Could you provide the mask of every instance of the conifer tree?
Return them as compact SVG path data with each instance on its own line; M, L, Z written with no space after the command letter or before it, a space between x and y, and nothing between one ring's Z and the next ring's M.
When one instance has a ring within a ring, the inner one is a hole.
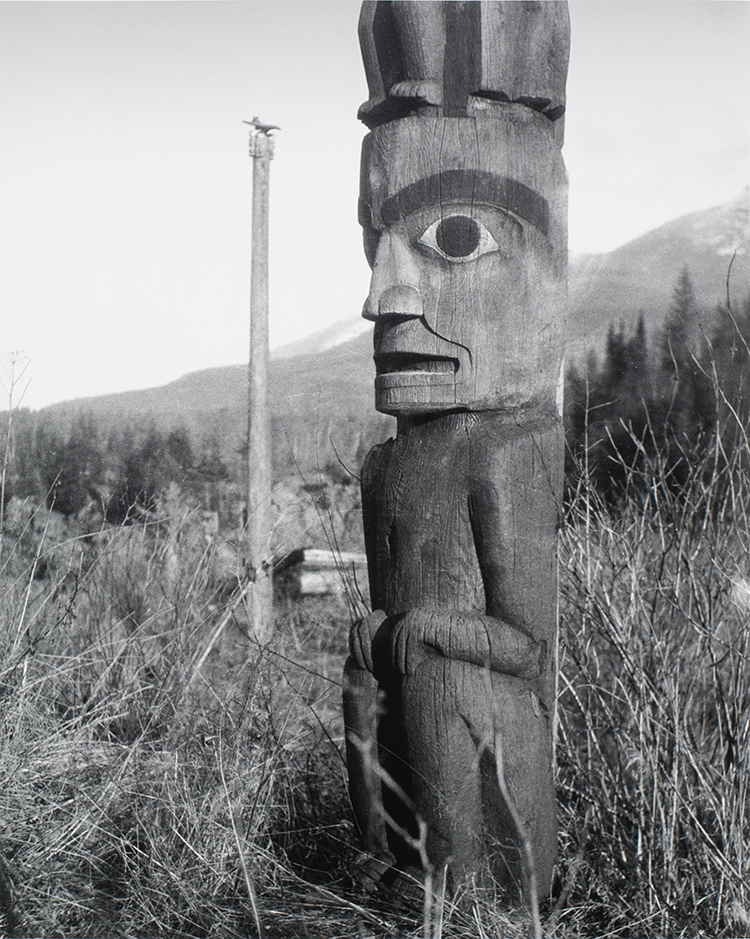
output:
M90 502L100 502L103 471L103 460L97 424L94 418L86 414L80 414L74 418L67 433L50 422L42 425L37 436L37 443L41 481L48 506L67 516L75 516Z
M661 442L670 461L680 462L682 466L676 477L683 479L690 470L689 462L697 456L694 451L715 422L715 397L710 378L702 364L705 359L705 345L693 286L688 270L684 269L674 289L672 303L661 334L659 348L660 353L656 404L654 418L662 438Z

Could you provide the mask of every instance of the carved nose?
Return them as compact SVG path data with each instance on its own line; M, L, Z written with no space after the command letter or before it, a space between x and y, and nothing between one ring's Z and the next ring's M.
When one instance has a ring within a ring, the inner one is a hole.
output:
M422 297L418 289L409 285L394 285L383 290L377 301L377 313L373 311L374 304L372 296L368 297L363 309L362 317L373 321L381 317L393 319L400 319L421 318L423 311Z

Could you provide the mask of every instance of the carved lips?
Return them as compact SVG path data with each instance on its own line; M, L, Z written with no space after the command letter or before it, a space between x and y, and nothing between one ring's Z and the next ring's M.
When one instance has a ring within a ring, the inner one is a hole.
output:
M430 389L429 402L434 403L437 390L436 386L444 385L445 391L443 397L446 404L451 404L455 399L455 375L460 365L456 359L444 357L431 357L410 353L393 353L374 356L376 368L375 388L378 399L386 402L392 397L400 399L404 389L409 389L412 396L416 386L421 386L425 390ZM425 410L432 410L425 405Z
M444 373L455 373L458 369L458 360L445 357L433 358L410 353L394 353L374 357L378 376L396 373L417 372Z
M376 368L375 391L378 408L387 413L404 413L404 403L408 402L409 411L415 413L433 411L436 401L444 408L454 408L456 403L456 383L465 351L431 333L421 317L404 318L400 321L395 317L384 316L376 321L374 332L374 360Z

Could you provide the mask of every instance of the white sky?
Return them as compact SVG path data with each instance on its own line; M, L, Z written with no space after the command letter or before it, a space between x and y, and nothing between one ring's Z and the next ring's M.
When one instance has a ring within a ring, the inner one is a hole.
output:
M31 358L24 404L35 408L59 400L162 384L193 370L245 361L247 352L252 161L247 155L247 128L240 122L255 115L281 126L271 171L271 345L285 344L360 311L369 279L356 220L360 143L365 131L355 113L367 94L356 34L359 4L356 0L200 0L189 2L2 2L0 22L0 358L19 350ZM749 183L750 3L743 0L571 0L572 42L565 155L570 177L570 240L572 252L607 251L676 216L733 199Z

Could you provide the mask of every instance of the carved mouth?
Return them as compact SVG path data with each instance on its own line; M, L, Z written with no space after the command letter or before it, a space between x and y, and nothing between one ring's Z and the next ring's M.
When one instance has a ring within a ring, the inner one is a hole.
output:
M455 374L460 366L458 360L450 357L429 356L413 353L388 353L374 356L376 371L379 376L397 373L444 373Z

